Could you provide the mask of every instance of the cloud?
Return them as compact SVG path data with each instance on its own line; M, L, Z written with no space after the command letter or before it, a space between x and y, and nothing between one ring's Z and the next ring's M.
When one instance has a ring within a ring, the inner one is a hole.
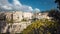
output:
M37 8L36 7L34 11L39 11L41 10Z
M22 4L17 0L13 0L13 4L16 6L22 6Z
M0 10L5 11L3 10L10 11L8 10L12 10L16 11L14 10L23 11L41 11L37 8L34 9L30 6L24 5L23 6L19 0L13 0L12 3L9 3L8 0L0 0Z
M11 5L12 6L8 1L9 0L0 0L0 12L2 10L3 11L7 10L5 11L9 10L13 10L12 9Z
M12 9L11 7L4 5L6 6L3 6L1 7L7 10Z
M33 11L33 8L31 6L23 5L17 0L13 0L13 5L15 6L14 9L16 10L27 11Z

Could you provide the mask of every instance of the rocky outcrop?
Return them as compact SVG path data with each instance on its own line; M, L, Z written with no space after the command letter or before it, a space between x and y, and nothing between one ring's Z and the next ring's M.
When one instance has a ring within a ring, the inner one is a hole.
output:
M33 14L35 13L25 12L2 12L4 13L0 13L0 33L21 33L21 30L22 32L25 28L26 30L26 27L30 25L32 21L35 21L33 20L44 18L49 19L51 17L47 16L49 14L47 13L42 13L44 14L40 13L37 13Z
M16 23L10 23L8 24L4 22L5 23L0 22L1 26L0 24L1 30L0 28L0 33L21 33L22 30L23 32L24 28L25 30L27 26L31 24L31 21L26 21L28 22L24 22Z

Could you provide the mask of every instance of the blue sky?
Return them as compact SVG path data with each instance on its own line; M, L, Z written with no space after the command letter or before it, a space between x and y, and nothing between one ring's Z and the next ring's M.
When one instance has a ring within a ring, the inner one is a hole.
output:
M45 10L49 10L57 7L57 6L54 1L55 0L18 0L24 5L32 6L34 8L32 9L37 8L38 8L42 11ZM11 3L11 0L10 1Z
M0 0L0 9L7 10L14 10L27 11L41 11L53 9L56 9L57 7L56 2L55 4L54 0Z
M41 10L48 10L54 8L56 8L56 4L55 4L54 0L20 0L22 4L28 5L33 7L34 8L39 8Z

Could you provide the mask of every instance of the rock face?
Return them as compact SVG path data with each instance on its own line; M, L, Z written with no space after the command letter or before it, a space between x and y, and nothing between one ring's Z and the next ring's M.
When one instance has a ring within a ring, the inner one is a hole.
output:
M26 18L28 18L23 16L28 16L29 20L31 16L32 17L31 13L27 13L27 14L25 12L24 13L20 12L1 12L0 15L0 33L19 33L24 30L27 26L31 24L31 23L30 19L29 21L22 21L24 22L20 21L24 18L22 17ZM23 15L25 14L27 15Z
M10 23L8 24L4 22L2 22L4 23L0 22L0 29L1 27L0 32L1 33L9 33L7 32L12 33L21 33L22 30L23 32L24 28L25 30L27 26L31 24L31 21L27 21L29 22L25 22L15 23Z
M34 14L35 13L27 12L21 12L17 11L19 12L0 12L0 33L21 33L21 30L22 32L25 28L26 30L26 27L30 25L32 21L34 21L35 18L39 19L43 18L47 18L47 16L48 18L47 13L42 13L44 14L40 13ZM25 19L27 20L24 20Z
M5 33L7 28L6 29L7 23L4 21L0 21L0 33L4 33L3 32Z
M20 12L16 11L18 12L13 12L13 22L19 22L24 18L22 16L23 12L22 11Z

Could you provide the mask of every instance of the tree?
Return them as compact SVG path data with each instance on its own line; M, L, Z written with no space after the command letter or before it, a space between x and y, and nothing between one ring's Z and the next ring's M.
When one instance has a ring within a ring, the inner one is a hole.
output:
M60 22L60 12L59 11L54 9L55 10L50 10L48 16L52 17L53 19L54 20L58 22Z
M55 0L55 3L59 4L58 5L59 10L60 8L60 0Z
M60 12L57 10L50 10L50 11L48 15L48 16L52 17L52 20L56 21L56 24L58 24L57 27L57 34L60 34Z

